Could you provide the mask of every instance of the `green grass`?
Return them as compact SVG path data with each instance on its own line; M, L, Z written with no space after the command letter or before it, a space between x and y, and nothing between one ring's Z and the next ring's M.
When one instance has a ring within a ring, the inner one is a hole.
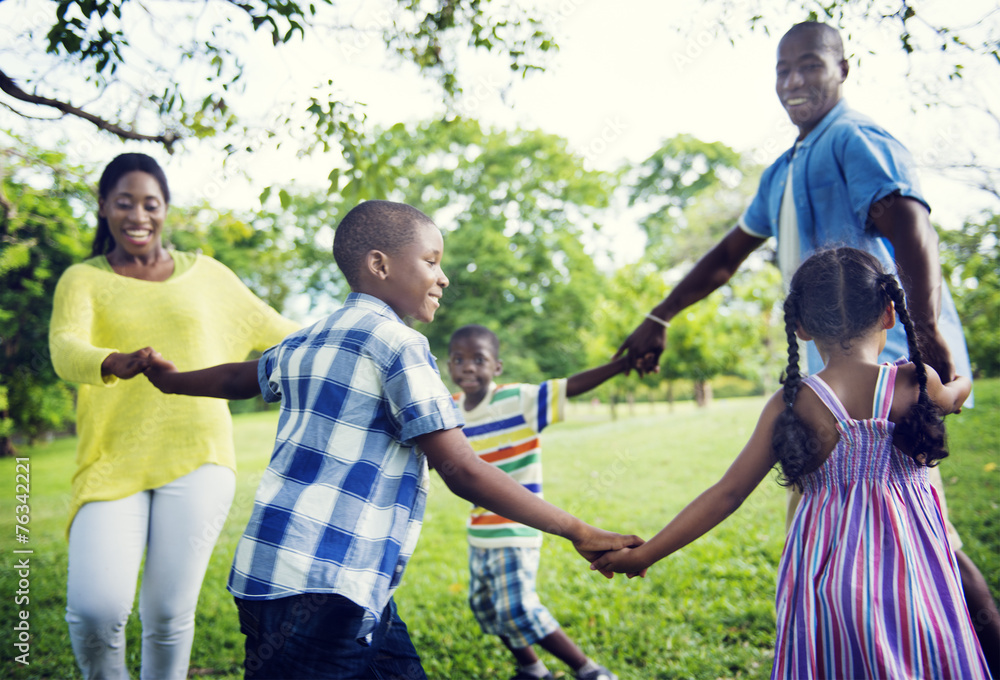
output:
M587 567L564 540L546 538L539 587L544 602L583 650L618 673L622 680L682 678L766 678L769 674L774 625L774 578L783 539L784 491L768 479L728 521L704 538L653 567L646 579L607 581ZM719 400L703 411L684 402L668 412L666 405L619 406L618 419L612 422L606 408L573 403L569 421L552 427L544 435L547 498L595 524L648 537L723 472L748 437L764 401L758 398ZM31 460L30 582L31 666L15 663L14 640L16 573L12 571L14 543L14 460L0 460L7 491L0 499L0 527L7 533L5 567L0 570L0 678L78 678L64 623L66 558L65 522L76 441L68 439L22 451ZM423 534L396 600L431 678L505 678L513 673L508 653L497 640L482 636L466 605L467 574L464 523L467 506L434 478ZM977 408L949 418L952 456L941 465L953 520L963 537L966 549L1000 597L1000 379L976 383ZM215 678L240 678L243 640L225 584L235 543L246 522L258 478L268 459L276 421L275 413L254 413L235 417L240 473L234 506L211 561L199 604L192 671ZM134 613L128 628L128 660L133 677L139 677L139 624ZM554 671L564 671L558 661L544 657Z

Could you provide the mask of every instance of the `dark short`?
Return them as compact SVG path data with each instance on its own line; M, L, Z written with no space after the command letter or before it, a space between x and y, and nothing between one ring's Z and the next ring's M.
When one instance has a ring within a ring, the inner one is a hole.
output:
M383 611L378 627L368 636L359 637L365 613L363 608L342 596L315 593L298 595L272 600L247 600L235 597L242 631L246 638L244 667L246 680L297 680L426 680L426 676L405 624L399 617L392 599Z

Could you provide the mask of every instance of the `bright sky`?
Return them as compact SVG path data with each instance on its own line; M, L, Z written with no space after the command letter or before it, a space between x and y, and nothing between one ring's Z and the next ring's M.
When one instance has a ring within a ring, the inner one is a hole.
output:
M592 0L544 0L535 4L544 8L560 47L544 71L509 85L506 68L489 58L471 57L464 60L466 95L458 104L463 113L500 127L536 127L564 137L595 168L612 169L626 159L640 163L670 136L687 132L705 141L720 141L766 165L791 144L796 134L774 94L774 58L781 27L773 37L758 33L740 37L735 46L711 32L715 17L699 15L699 4L644 0L625 0L615 3ZM907 63L895 35L871 28L847 45L852 69L844 90L850 104L879 122L911 149L921 166L924 190L939 224L952 229L984 207L1000 211L995 199L943 178L931 168L946 158L964 159L975 148L987 159L1000 157L1000 131L995 123L971 108L926 110L907 88ZM261 36L248 70L252 83L247 97L267 119L291 94L331 78L341 91L366 104L368 120L380 124L420 120L441 113L441 93L406 67L387 67L377 33L337 42L272 48ZM322 188L329 170L343 163L335 153L301 160L290 149L276 152L254 141L255 153L237 157L233 165L245 165L253 182L221 167L221 158L199 153L166 158L150 145L127 144L127 149L147 151L164 161L177 202L194 202L204 197L231 207L250 208L264 185L294 181ZM1000 112L1000 92L996 66L986 59L971 65L957 90L938 93L946 99L984 102ZM950 26L963 26L993 11L988 20L1000 23L1000 13L992 0L928 0L920 4L922 17L944 12ZM123 149L84 125L66 125L90 161L104 152L109 158ZM611 222L621 232L616 240L626 261L641 252L642 238L621 214ZM933 70L941 64L938 54L920 54L913 58L917 71ZM375 23L369 1L352 17L357 24ZM996 25L985 30L996 36ZM801 17L789 16L789 26Z

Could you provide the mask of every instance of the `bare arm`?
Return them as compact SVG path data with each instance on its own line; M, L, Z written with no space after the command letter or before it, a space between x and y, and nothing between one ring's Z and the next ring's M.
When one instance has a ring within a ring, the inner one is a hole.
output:
M872 205L869 215L875 226L892 244L900 280L906 295L908 311L920 337L923 360L945 378L944 383L951 382L956 375L950 352L937 324L941 306L942 277L938 251L939 243L937 234L930 222L927 208L915 199L893 194Z
M650 313L668 322L680 312L728 282L748 256L766 240L750 235L737 226L732 228L722 240L700 259L671 292ZM641 374L659 371L659 358L665 347L665 327L647 318L634 330L618 349L615 358L627 356L631 366Z
M163 392L169 394L177 394L234 400L251 398L261 394L257 378L257 360L223 364L200 370L185 372L178 372L172 363L165 360L157 354L145 374L152 384Z
M720 480L690 503L654 537L639 547L605 554L592 563L592 568L596 570L632 574L640 572L707 533L735 511L766 476L775 463L772 453L772 433L775 420L784 406L779 391L768 402L750 439L739 455Z
M590 561L602 552L641 544L643 540L633 535L625 536L593 527L533 494L504 472L479 458L474 452L460 427L428 433L417 438L418 444L427 456L429 464L438 472L452 493L512 520L570 540L578 552Z
M567 379L567 396L572 397L580 395L597 387L609 379L628 369L628 358L620 357L600 366L575 374Z

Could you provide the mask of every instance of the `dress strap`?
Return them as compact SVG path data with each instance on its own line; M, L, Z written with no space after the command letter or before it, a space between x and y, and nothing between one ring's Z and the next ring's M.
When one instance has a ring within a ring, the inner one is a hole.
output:
M872 413L874 419L888 419L893 399L896 374L898 370L898 364L880 364L876 388L874 396Z
M803 378L803 382L811 388L829 409L838 421L850 420L851 419L846 410L832 389L816 373Z

